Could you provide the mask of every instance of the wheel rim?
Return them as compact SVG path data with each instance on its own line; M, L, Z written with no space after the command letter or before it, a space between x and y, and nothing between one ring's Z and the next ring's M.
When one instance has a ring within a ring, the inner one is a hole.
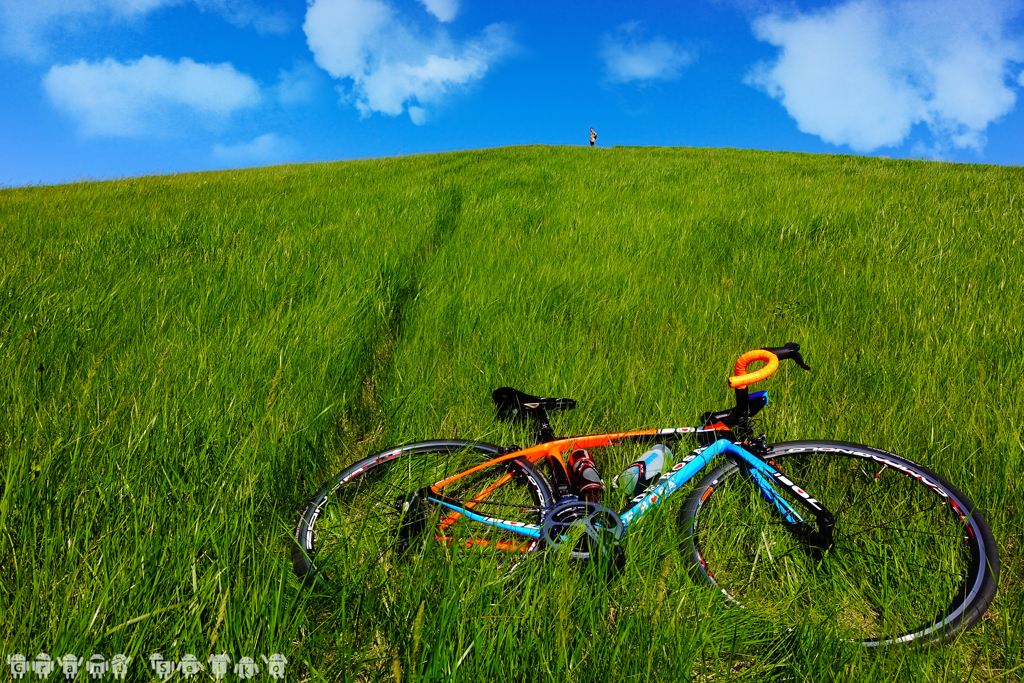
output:
M978 531L963 502L928 473L890 456L841 450L833 447L777 452L773 464L828 506L837 519L833 548L822 555L804 549L780 520L776 519L751 483L738 473L722 477L699 507L694 539L695 551L707 579L718 585L730 599L792 629L806 623L824 626L843 639L874 645L922 639L933 640L957 628L973 593L981 584L983 556L976 538Z

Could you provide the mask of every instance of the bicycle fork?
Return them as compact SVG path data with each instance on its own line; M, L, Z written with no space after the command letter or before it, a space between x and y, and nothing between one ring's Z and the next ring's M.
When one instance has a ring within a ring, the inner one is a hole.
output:
M739 445L723 439L715 442L709 446L692 451L679 463L673 467L674 473L667 480L656 486L636 505L621 515L624 531L634 521L679 489L717 456L723 455L732 459L740 466L742 473L755 483L762 497L797 537L807 543L817 555L831 548L833 544L834 517L827 508L773 466L757 457ZM776 486L788 492L801 506L808 517L813 517L817 524L817 531L799 511L777 492Z

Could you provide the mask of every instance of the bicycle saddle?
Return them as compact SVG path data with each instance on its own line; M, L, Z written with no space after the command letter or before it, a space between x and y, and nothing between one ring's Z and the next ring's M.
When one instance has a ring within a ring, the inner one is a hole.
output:
M510 387L502 387L492 392L492 398L497 408L497 419L514 421L525 419L527 414L550 410L570 410L576 408L576 401L568 398L549 398L530 395Z

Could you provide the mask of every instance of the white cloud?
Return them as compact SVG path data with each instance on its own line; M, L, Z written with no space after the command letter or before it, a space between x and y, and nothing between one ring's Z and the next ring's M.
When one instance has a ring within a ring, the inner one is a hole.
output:
M261 98L259 88L252 78L235 70L231 63L213 64L199 64L185 58L175 63L158 56L147 56L133 62L121 63L109 58L102 62L92 63L82 60L74 64L53 66L44 78L43 85L52 103L77 118L84 135L122 137L158 131L174 114L191 113L207 118L223 118L236 111L257 105Z
M47 53L49 35L58 29L85 30L100 23L131 21L165 7L192 3L203 11L217 12L232 24L242 27L251 27L262 33L282 33L288 29L290 23L282 11L265 9L248 0L0 0L0 49L7 53L34 60L42 59Z
M679 77L681 70L695 61L696 54L684 49L679 45L657 36L649 40L642 40L642 32L638 23L632 22L619 26L614 36L608 35L603 38L600 54L604 61L608 80L614 83L627 83L633 81L671 80Z
M262 35L270 34L283 35L292 28L293 22L282 9L268 9L249 0L192 0L201 10L219 13L230 23L241 28L252 28Z
M295 142L272 133L259 136L250 142L231 145L216 144L213 148L213 156L219 162L234 166L263 163L282 162L294 156L296 148Z
M1013 14L998 0L977 0L969 4L956 0L914 0L886 3L876 0L856 0L819 12L784 16L772 12L753 21L754 36L782 49L775 63L757 65L745 80L780 101L802 132L816 135L826 142L863 151L902 144L915 124L922 123L930 128L937 151L951 147L982 150L987 126L1014 109L1017 93L1007 85L1009 63L1024 58L1022 46L1004 35L1004 27Z
M297 64L290 70L279 70L279 81L276 87L277 100L286 105L308 103L315 99L317 90L322 84L324 78L321 71L313 64L306 62Z
M423 108L416 106L408 106L408 113L412 122L416 125L424 125L427 120L427 112Z
M449 22L453 20L457 13L459 6L458 0L420 0L426 9L440 21L445 22Z
M440 26L428 37L384 0L311 0L303 28L317 64L336 79L350 81L351 89L344 91L364 117L376 112L396 116L408 110L414 123L421 124L427 119L425 105L435 104L452 91L482 78L494 62L513 47L507 30L500 23L487 26L478 38L457 45ZM425 4L440 18L444 2L432 1Z

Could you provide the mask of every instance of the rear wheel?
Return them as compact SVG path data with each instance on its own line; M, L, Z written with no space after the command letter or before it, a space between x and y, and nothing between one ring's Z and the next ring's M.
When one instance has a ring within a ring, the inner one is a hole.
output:
M461 472L483 464L501 455L501 449L493 444L456 440L418 442L386 450L355 462L321 489L305 508L296 527L293 563L296 575L308 580L316 578L328 585L386 579L390 570L398 570L404 561L437 551L447 554L467 548L524 553L540 548L538 541L496 527L472 521L457 512L429 500L430 486L448 502L480 514L522 524L540 524L543 509L553 502L550 484L527 460L520 458L486 466L443 486L436 485Z
M720 589L729 599L794 629L808 622L833 631L838 637L868 646L912 642L933 643L947 638L979 622L995 594L1000 566L995 541L982 515L960 491L929 469L886 451L845 442L797 441L771 445L766 459L832 512L836 521L832 548L823 552L797 539L761 497L759 489L732 462L719 467L701 481L687 499L679 515L693 576Z

